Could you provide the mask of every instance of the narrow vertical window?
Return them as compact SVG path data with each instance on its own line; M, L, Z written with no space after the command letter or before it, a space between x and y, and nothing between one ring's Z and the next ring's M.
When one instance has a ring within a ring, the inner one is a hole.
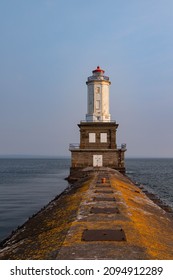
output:
M100 101L98 100L96 100L96 109L98 109L99 111L100 107Z
M107 133L100 133L100 142L103 143L107 143Z
M96 93L100 93L100 87L97 87L96 89Z
M89 133L89 143L95 143L96 141L96 137L95 133Z

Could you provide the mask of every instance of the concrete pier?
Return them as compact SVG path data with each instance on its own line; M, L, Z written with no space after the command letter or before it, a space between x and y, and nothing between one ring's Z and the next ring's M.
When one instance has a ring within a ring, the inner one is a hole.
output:
M102 259L166 259L173 259L173 217L171 211L162 208L152 200L137 186L133 183L128 178L117 171L106 168L102 168L96 169L86 169L83 173L84 177L75 183L17 230L14 234L1 244L0 255L0 259Z

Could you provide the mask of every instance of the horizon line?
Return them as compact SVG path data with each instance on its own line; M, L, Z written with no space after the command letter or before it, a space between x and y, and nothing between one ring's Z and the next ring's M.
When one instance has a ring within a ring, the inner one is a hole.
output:
M45 155L41 154L43 155L37 154L39 155L25 154L0 154L0 158L2 159L3 158L64 158L71 159L71 156L65 155ZM149 159L172 159L173 157L173 156L148 156L142 155L144 156L140 155L141 156L135 155L129 155L131 156L127 156L126 155L125 160L128 159L146 159L144 158Z

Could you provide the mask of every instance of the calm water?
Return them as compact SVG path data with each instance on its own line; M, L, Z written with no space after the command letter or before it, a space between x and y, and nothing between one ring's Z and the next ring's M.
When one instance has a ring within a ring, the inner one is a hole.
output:
M127 175L135 181L143 185L145 189L159 196L163 202L164 201L167 205L170 205L173 209L173 159L126 159L126 163Z
M68 186L68 182L63 179L69 175L70 159L57 159L0 159L0 240L1 240L11 233L12 230L25 222L27 218L38 211L58 194L59 194Z
M70 159L55 159L0 159L0 240L6 237L15 228L25 222L27 218L38 211L58 194L60 194L69 184L63 179L69 175ZM143 184L145 188L159 195L159 197L169 205L173 207L173 159L126 159L127 175L130 177L136 182Z

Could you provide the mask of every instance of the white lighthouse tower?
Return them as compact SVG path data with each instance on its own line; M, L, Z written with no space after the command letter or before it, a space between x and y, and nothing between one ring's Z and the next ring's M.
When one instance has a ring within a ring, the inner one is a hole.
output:
M87 104L87 108L86 121L89 122L101 122L110 122L111 116L110 118L109 107L109 87L111 83L108 78L110 77L104 76L104 70L102 70L98 65L96 69L92 71L93 75L89 77L86 83L87 85L87 97L88 99Z

